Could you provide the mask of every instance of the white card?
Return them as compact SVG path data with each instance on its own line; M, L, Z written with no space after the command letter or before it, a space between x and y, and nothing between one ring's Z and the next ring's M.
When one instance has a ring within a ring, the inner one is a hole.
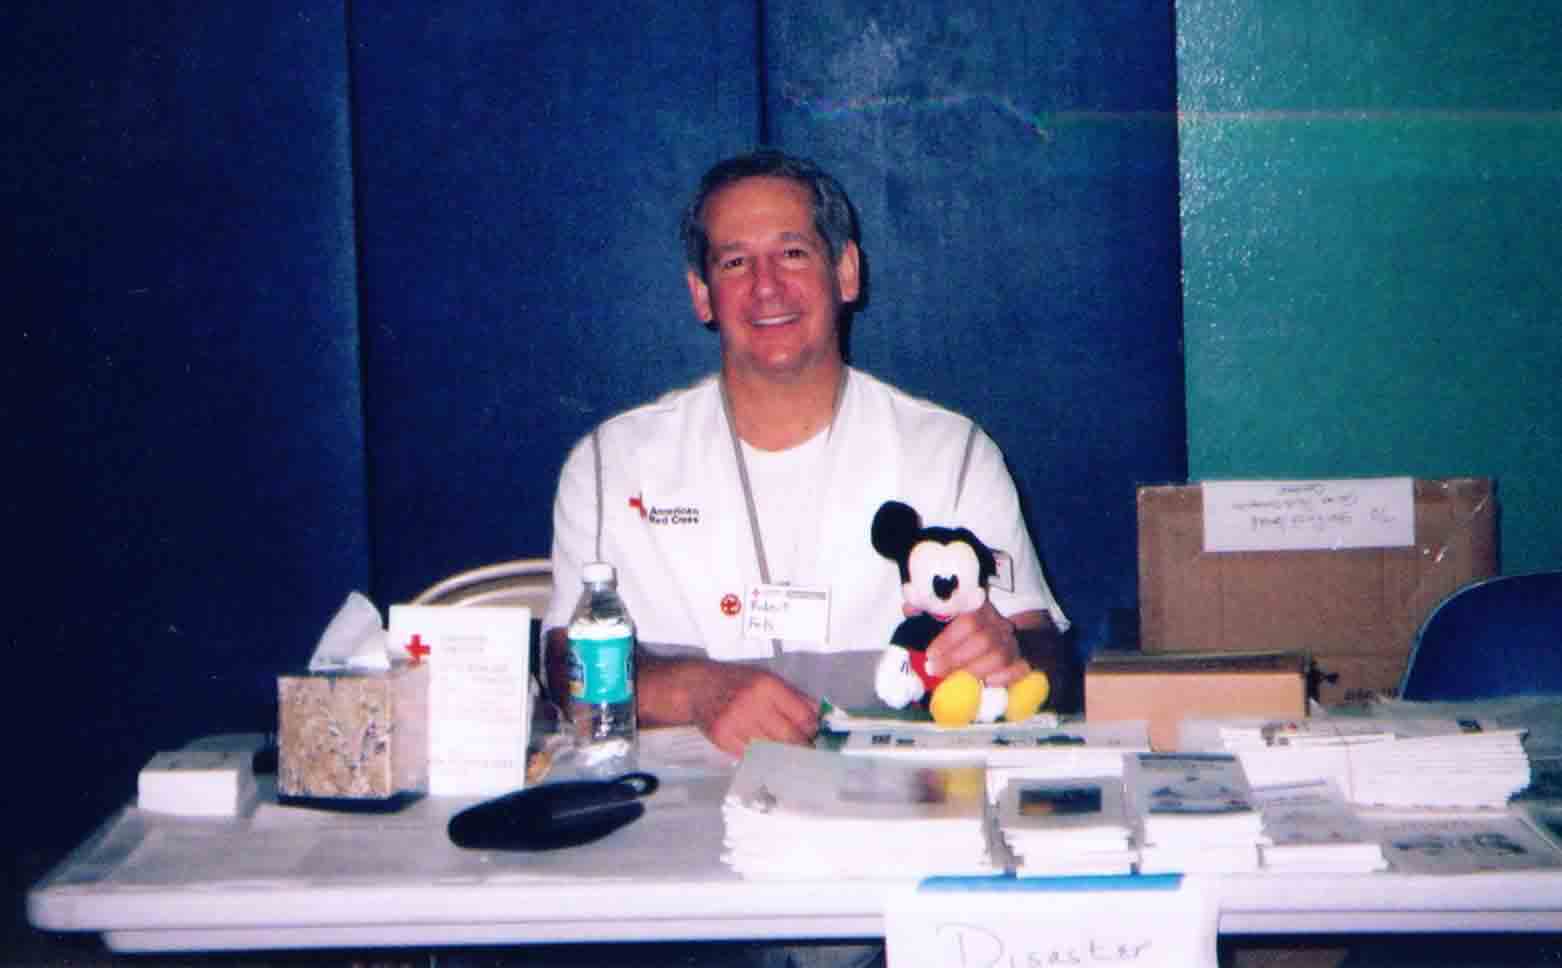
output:
M995 573L990 581L990 585L1012 593L1015 588L1012 557L1005 551L993 549L993 553L995 561Z
M1402 478L1260 481L1210 481L1201 483L1205 552L1220 552L1405 547L1415 544L1413 479Z
M1174 875L1031 878L932 878L916 888L893 892L887 901L886 928L888 962L896 968L945 968L949 966L1133 966L1137 968L1217 968L1218 910L1213 897L1193 880Z
M776 639L821 642L828 641L830 593L828 588L817 586L770 584L753 584L745 589L744 637L752 639Z
M527 608L393 605L389 617L389 645L392 652L430 663L429 732L429 790L432 795L486 796L524 787L531 715L529 683L531 609Z

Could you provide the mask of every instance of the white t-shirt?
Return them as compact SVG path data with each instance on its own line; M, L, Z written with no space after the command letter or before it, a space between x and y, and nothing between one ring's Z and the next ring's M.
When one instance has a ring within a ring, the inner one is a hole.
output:
M917 509L924 524L966 528L1012 560L1013 590L992 586L989 597L1002 615L1045 609L1061 630L1069 624L1045 582L1009 475L997 446L965 417L903 392L860 371L850 370L832 428L790 451L772 455L744 448L771 580L829 589L828 638L816 641L786 641L778 654L773 639L744 638L741 613L746 588L761 581L754 537L718 382L714 376L607 420L574 447L562 471L554 509L553 561L555 594L542 623L546 629L567 625L586 561L605 560L617 566L619 586L644 647L660 654L701 654L720 660L762 662L811 693L850 707L872 704L872 668L902 617L898 564L876 553L869 538L874 513L891 498Z

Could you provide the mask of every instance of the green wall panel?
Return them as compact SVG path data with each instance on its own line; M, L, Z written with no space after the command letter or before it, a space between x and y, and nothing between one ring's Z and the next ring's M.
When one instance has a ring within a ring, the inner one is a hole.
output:
M1182 0L1177 4L1181 202L1190 477L1486 474L1497 479L1502 508L1503 570L1510 573L1562 567L1562 397L1555 374L1562 371L1562 279L1556 269L1562 226L1562 5L1526 3L1276 3L1265 0Z

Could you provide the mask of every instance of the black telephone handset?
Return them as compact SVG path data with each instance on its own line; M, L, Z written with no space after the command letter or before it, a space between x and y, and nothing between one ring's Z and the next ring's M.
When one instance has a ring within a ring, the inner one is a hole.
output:
M586 844L602 838L640 817L645 809L641 799L653 793L659 785L655 775L635 771L612 779L563 781L522 789L466 808L452 817L447 827L450 839L459 847L480 849L538 851Z

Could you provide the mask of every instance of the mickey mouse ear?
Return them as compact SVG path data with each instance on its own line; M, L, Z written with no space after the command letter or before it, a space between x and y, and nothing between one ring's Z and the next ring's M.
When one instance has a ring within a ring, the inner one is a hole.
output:
M921 528L920 515L906 503L895 500L890 500L883 503L876 513L871 527L871 540L876 551L885 557L899 561L905 557L914 543Z

